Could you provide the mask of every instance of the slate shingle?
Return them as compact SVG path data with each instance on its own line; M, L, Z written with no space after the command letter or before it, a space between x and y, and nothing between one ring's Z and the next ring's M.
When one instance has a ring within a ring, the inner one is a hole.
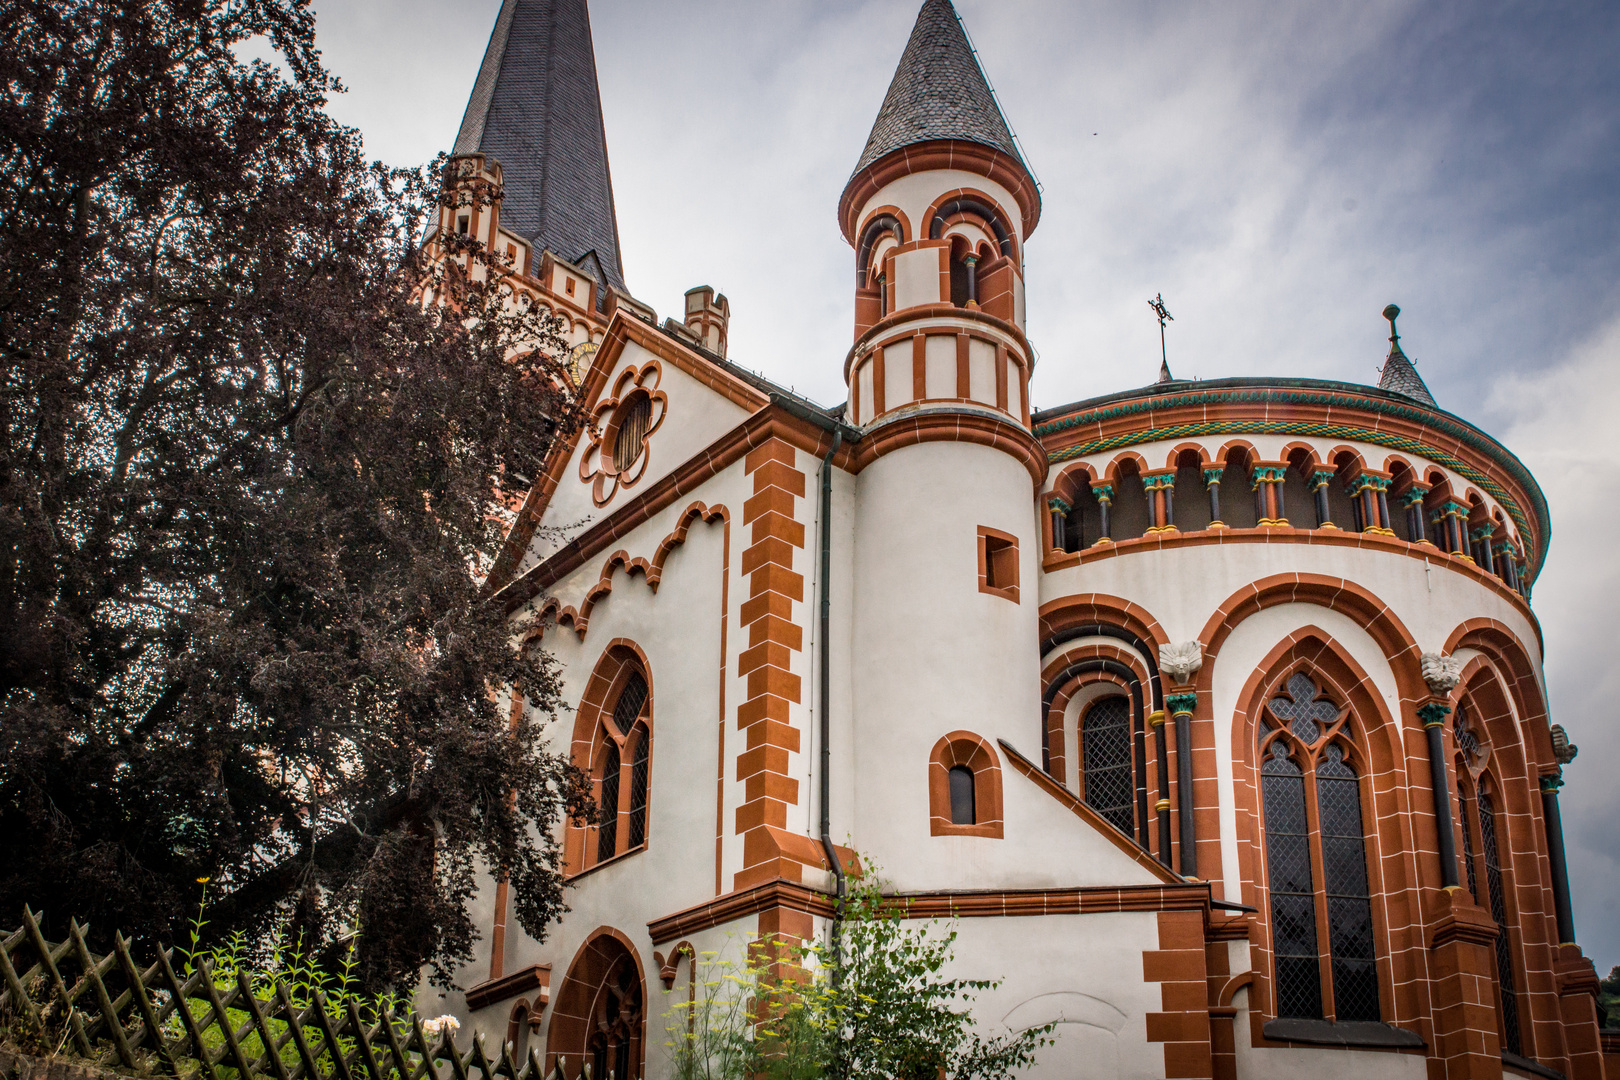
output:
M1438 407L1434 398L1412 363L1405 355L1398 342L1394 342L1380 376L1379 388L1403 395L1433 407Z
M957 139L990 146L1022 162L1008 127L949 0L925 0L855 172L859 172L888 153L903 147L935 139Z
M505 193L501 210L501 226L575 263L594 251L609 284L625 288L592 39L586 0L504 0L455 144L455 154L482 152L502 164Z

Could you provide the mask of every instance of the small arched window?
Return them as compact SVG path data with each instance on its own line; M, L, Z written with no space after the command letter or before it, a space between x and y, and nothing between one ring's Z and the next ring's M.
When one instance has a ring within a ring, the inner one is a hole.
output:
M1133 835L1134 815L1132 803L1133 781L1131 762L1130 702L1124 697L1110 696L1095 702L1086 710L1081 727L1082 777L1085 802L1127 836Z
M1365 839L1367 834L1358 775L1352 763L1348 709L1329 699L1309 673L1295 672L1268 703L1259 733L1264 836L1278 1017L1378 1022L1381 1018Z
M949 770L949 778L951 821L952 825L977 825L977 819L973 769L965 765L954 765Z
M529 1004L525 999L520 998L514 1005L510 1013L506 1039L511 1048L510 1053L511 1060L521 1068L527 1057L529 1037L532 1021Z
M928 765L928 783L931 836L953 835L998 838L1003 837L1002 796L999 761L986 740L970 732L956 730L935 743Z

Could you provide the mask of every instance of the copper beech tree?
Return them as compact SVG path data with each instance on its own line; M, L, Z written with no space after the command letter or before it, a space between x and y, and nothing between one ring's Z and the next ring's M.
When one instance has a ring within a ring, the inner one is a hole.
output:
M0 507L0 926L27 902L62 926L71 915L96 929L172 940L209 877L213 926L298 933L329 944L358 920L365 979L372 986L413 984L424 963L446 978L478 935L467 911L479 863L511 875L518 921L537 935L564 909L554 826L562 815L590 813L588 790L565 758L542 749L538 721L512 722L510 686L543 718L556 704L557 680L542 656L515 654L502 612L485 597L479 575L499 545L506 508L576 416L556 324L509 301L479 246L455 235L423 241L445 198L444 163L414 172L365 163L359 136L323 111L337 85L320 67L307 0L0 0Z

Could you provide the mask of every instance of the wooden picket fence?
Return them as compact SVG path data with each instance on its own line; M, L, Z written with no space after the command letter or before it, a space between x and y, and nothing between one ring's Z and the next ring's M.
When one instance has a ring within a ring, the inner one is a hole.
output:
M84 928L73 921L67 942L52 944L43 937L37 915L25 908L22 927L0 936L0 1033L23 1049L72 1055L94 1065L190 1080L473 1080L544 1080L544 1069L535 1051L514 1063L509 1043L492 1059L477 1036L465 1052L457 1048L448 1029L430 1036L419 1017L388 1012L367 1022L354 1000L337 1007L317 990L301 1007L282 983L256 993L246 973L237 971L233 985L219 986L207 960L200 960L184 975L176 973L173 950L157 950L156 961L143 969L135 962L128 940L115 933L113 953L97 957L86 945Z

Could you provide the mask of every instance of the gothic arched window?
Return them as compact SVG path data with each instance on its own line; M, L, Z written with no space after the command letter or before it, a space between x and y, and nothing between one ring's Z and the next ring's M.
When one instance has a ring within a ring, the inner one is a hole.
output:
M1131 741L1130 708L1127 698L1112 695L1095 702L1086 710L1081 726L1082 773L1085 802L1127 836L1133 835L1134 813L1132 804L1133 782L1131 763Z
M1331 701L1308 674L1297 671L1267 704L1259 735L1262 809L1278 1016L1346 1021L1381 1020L1361 792L1347 709Z
M597 726L592 772L597 784L598 814L594 862L599 863L642 846L646 840L646 819L650 753L650 725L644 716L649 697L647 681L641 672L633 669L621 684L611 710L606 710Z

